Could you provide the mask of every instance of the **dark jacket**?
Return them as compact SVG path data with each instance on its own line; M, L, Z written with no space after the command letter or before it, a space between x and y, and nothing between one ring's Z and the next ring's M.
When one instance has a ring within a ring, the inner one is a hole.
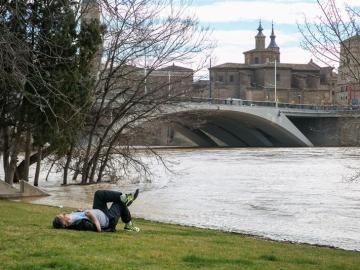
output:
M81 219L66 227L68 229L86 231L97 231L95 224L91 221L87 219ZM116 231L115 227L109 227L107 228L102 228L102 231L107 232L114 232Z

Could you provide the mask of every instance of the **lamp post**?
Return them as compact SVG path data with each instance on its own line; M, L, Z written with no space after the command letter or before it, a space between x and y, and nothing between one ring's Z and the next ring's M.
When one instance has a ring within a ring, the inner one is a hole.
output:
M172 96L171 95L171 72L169 69L168 74L168 97Z
M278 108L277 93L277 62L275 58L274 65L274 92L275 104L275 108Z
M147 55L146 46L144 49L144 85L145 83L144 88L144 92L146 96L147 93Z
M211 101L212 97L212 88L211 75L211 71L212 65L211 58L210 56L210 61L209 76L209 98Z

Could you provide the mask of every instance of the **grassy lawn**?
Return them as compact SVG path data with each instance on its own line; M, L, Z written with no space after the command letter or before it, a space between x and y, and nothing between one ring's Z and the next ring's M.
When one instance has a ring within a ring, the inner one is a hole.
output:
M104 269L232 269L287 269L299 269L303 270L312 269L341 270L360 269L360 253L306 245L299 245L263 240L236 234L157 223L138 219L134 221L141 229L141 233L131 233L123 231L120 223L116 233L108 233L82 232L66 230L56 230L51 227L52 218L60 211L58 208L11 202L0 200L0 269L18 270L43 269L77 269L81 270Z

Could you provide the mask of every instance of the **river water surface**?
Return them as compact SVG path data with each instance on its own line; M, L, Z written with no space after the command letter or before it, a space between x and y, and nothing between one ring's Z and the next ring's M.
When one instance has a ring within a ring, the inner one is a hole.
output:
M213 149L171 150L163 151L163 155L169 162L170 166L176 173L166 172L161 165L153 162L154 177L149 181L142 179L136 184L102 184L101 188L109 188L129 192L140 186L141 193L130 209L134 216L152 220L251 234L273 239L333 246L345 249L360 250L360 181L355 177L360 170L360 149L356 148L266 148L248 149ZM59 187L60 175L52 175L50 181L39 184L53 196L37 199L33 202L61 206L90 206L94 189L99 187L89 186L75 186Z

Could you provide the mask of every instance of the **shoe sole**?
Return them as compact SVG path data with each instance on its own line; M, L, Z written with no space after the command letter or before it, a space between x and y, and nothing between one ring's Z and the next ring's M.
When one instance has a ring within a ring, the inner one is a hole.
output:
M131 232L140 232L140 230L133 230L125 229L124 227L124 231Z
M139 193L139 189L135 189L137 190L135 191L133 200L132 200L126 204L128 205L126 206L130 206L134 200L138 197Z

